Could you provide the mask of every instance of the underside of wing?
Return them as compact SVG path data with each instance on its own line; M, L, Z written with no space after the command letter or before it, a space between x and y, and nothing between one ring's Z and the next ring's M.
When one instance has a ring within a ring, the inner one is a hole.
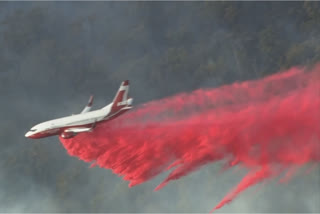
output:
M78 127L80 128L69 128L63 131L69 133L69 132L78 133L84 132L88 132L92 130L92 127L87 128L89 127L82 127L84 128Z
M69 128L65 130L63 130L65 131L61 133L61 137L65 139L73 138L75 136L79 133L83 132L87 132L92 131L93 128L92 127L88 128L86 127L80 128L80 127L78 128Z

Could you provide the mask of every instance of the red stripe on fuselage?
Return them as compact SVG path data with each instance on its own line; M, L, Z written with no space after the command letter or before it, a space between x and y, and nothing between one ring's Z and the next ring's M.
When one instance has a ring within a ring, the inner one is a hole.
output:
M118 105L119 102L122 102L125 91L126 90L122 90L120 91L119 91L116 97L113 102L113 104L111 108L111 112L109 113L114 113L120 110L123 106L124 105Z

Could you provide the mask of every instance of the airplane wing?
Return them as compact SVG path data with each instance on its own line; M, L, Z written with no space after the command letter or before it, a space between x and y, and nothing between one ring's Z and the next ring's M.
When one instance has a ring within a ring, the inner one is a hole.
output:
M95 128L96 124L97 123L93 123L91 127L78 127L65 129L61 134L61 137L66 139L71 138L75 136L79 133L86 132L90 132Z
M92 131L93 127L88 128L86 127L80 127L78 128L69 128L65 130L61 133L61 137L67 139L71 138L75 136L79 133L83 132L87 132Z
M90 111L93 103L93 96L91 95L89 99L88 103L82 111L81 114L85 113Z
M75 133L88 132L92 130L92 127L86 128L88 127L82 127L82 128L80 127L78 128L70 128L63 131L67 133L68 133L72 132L70 133Z

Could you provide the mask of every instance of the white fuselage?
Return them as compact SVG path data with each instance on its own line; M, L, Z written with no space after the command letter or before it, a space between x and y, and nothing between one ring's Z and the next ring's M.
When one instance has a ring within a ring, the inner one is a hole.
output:
M88 104L83 111L79 114L73 115L52 120L41 123L31 128L31 130L25 134L26 137L31 138L41 138L50 136L55 135L60 135L64 138L70 138L82 132L86 132L90 131L95 127L96 123L101 123L99 122L110 120L120 115L133 107L131 106L133 98L127 98L129 87L129 81L123 81L115 97L113 102L103 108L98 110L90 111L93 99L93 97L91 96Z
M110 111L110 107L109 106L111 105L108 105L109 108L101 109L81 114L78 114L51 120L41 123L31 128L31 129L25 136L27 137L34 136L33 138L40 138L52 135L56 135L64 130L60 130L72 127L80 127L93 124L97 122L103 121L104 119L108 119L108 115Z

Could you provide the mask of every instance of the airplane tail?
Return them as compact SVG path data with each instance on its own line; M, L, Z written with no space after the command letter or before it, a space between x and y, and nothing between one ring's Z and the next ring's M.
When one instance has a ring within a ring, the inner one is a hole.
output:
M115 113L119 111L123 108L131 108L131 105L133 100L132 98L128 98L129 88L129 80L126 80L121 83L119 90L118 90L116 95L112 103L111 110L112 113Z

